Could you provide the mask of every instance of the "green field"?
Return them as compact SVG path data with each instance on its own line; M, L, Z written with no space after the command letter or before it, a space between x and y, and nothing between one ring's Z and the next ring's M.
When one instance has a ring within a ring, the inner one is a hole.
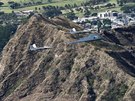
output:
M10 8L7 2L9 1L4 0L0 0L5 3L4 6L5 7L0 7L0 9L4 11L6 13L8 13L12 11L28 10L34 10L36 6L37 7L39 7L37 8L44 6L52 5L53 6L65 6L65 4L68 4L73 5L75 3L79 5L83 2L88 1L86 0L53 0L53 2L51 3L47 3L47 0L43 0L43 1L45 4L33 6L23 8L15 9L10 9ZM22 2L30 2L35 1L33 2L40 1L42 0L11 0L13 1L20 2L24 3Z
M110 3L116 3L118 1L116 0L110 0Z
M11 9L8 4L8 3L6 2L11 1L11 0L2 0L0 1L4 2L4 6L2 7L0 7L0 9L6 13L9 13L13 11L17 11L28 10L33 10L36 8L34 7L41 8L43 7L41 6L49 6L47 5L56 6L65 6L65 4L69 4L72 5L76 3L78 5L79 5L83 2L87 1L89 0L51 0L54 2L50 3L47 3L48 0L12 0L12 1L18 2L21 3L27 2L31 2L35 1L33 2L41 1L45 4L40 5L36 5L22 8L16 9ZM92 12L99 12L100 12L108 10L105 8L101 9L100 9L97 11L96 10ZM117 8L112 8L109 10L115 10L120 11L120 7L118 6L115 7ZM116 0L111 0L108 2L112 3L116 3L118 1ZM82 16L83 14L78 13L80 12L75 12L77 15ZM67 12L65 11L64 11L65 13Z

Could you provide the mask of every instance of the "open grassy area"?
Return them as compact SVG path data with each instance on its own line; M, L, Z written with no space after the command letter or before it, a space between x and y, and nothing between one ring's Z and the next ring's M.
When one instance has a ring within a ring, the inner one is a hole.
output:
M101 8L97 10L92 10L94 9L90 10L92 12L90 13L95 13L107 11L108 10L121 12L120 8L121 10L121 7L117 5L115 6L117 7L108 8L110 9L106 8ZM84 15L83 16L84 12L83 13L76 11L74 11L77 16L79 17L83 17ZM117 0L110 0L109 3L113 3L117 4ZM64 14L65 13L67 12L68 13L70 11L68 10L65 12L64 10ZM96 5L98 6L105 5L103 4L98 4L100 5Z
M31 2L32 0L1 0L1 2L7 3L8 1L21 2ZM42 0L33 0L34 2L40 1ZM48 0L44 0L42 1L46 1ZM58 1L59 0L57 0L57 1Z
M110 0L110 3L116 3L118 1L116 0Z
M16 9L11 9L8 4L6 0L0 0L5 3L4 6L5 7L0 7L0 9L4 11L6 13L10 13L8 12L15 11L28 10L34 10L35 8L36 7L41 8L43 6L49 6L47 5L56 6L65 6L65 4L69 4L72 5L76 3L76 4L80 5L81 3L87 1L85 0L53 0L53 2L51 3L47 3L47 1L48 0L43 0L43 2L46 2L45 4L40 5L36 5L22 8ZM18 2L23 2L21 3L26 2L32 2L32 0L12 0ZM39 1L40 1L42 0L33 0L34 2Z
M13 11L17 11L28 10L35 10L35 7L40 8L42 8L42 6L49 6L47 5L56 6L65 6L65 4L69 4L72 5L76 3L78 5L79 5L83 2L88 1L86 0L51 0L54 2L50 3L46 2L49 0L42 0L42 1L44 4L40 5L36 5L22 8L16 9L11 9L8 4L7 2L11 0L1 0L1 1L5 3L3 7L0 7L0 9L6 13L9 13ZM41 1L41 0L12 0L13 1L21 3L28 2L34 2ZM106 8L102 8L98 10L94 10L91 12L102 12L108 10ZM116 8L112 8L109 10L115 10L120 11L120 7L118 6L114 7ZM77 16L81 17L84 15L79 12L75 12ZM118 1L116 0L111 0L108 2L112 3L116 3ZM65 11L64 11L65 13L67 12Z

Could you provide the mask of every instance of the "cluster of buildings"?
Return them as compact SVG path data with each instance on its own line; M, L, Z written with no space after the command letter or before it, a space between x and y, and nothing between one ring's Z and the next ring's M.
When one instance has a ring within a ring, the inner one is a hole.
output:
M13 12L19 17L23 17L22 16L26 17L30 15L30 14L34 12L34 10L26 10L24 11L17 11Z
M73 20L73 22L81 24L83 24L84 27L84 23L85 21L85 26L88 28L95 28L93 29L97 28L97 26L96 21L99 20L102 22L104 19L109 19L111 22L111 27L112 29L121 27L126 26L132 25L135 24L135 18L131 17L129 13L127 16L127 14L116 12L111 11L107 11L105 12L101 12L97 13L97 16L93 16L80 18ZM96 24L92 25L89 23L87 22L96 22L94 23Z

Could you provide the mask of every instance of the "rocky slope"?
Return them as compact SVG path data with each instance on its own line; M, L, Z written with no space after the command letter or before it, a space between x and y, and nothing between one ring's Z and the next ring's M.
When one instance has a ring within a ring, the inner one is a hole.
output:
M99 42L87 43L83 43L75 45L68 45L64 42L67 42L73 40L73 36L64 33L68 30L68 29L74 27L81 30L81 27L69 21L64 18L60 17L50 20L44 18L40 15L35 15L24 25L19 28L16 33L13 37L8 43L3 50L2 54L2 58L0 62L0 100L3 101L123 101L134 101L135 97L135 58L133 52L130 52L124 48L119 47L108 43ZM53 47L52 49L39 51L29 51L29 47L31 43L35 43L39 46L49 45ZM127 48L126 44L121 41L118 36L124 34L118 31L115 31L116 35L112 33L113 38L107 35L110 33L105 33L105 37L111 42L112 38L118 39L114 42L120 44ZM134 38L133 41L129 45L133 47ZM126 36L125 40L128 40ZM133 34L135 33L131 32Z

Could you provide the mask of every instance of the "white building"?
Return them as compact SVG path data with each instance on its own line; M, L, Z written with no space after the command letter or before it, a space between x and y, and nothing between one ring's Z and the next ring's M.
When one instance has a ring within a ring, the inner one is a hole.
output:
M111 24L112 29L119 28L125 26L131 25L135 25L135 19L131 17L127 14L115 12L109 11L105 11L107 12L100 12L96 15L98 16L95 16L79 18L75 20L73 20L73 22L78 23L87 22L87 20L92 22L93 21L97 21L97 19L101 19L99 20L103 21L103 19L110 19L112 23ZM97 29L97 25L92 25L91 28L96 29Z
M28 16L28 15L23 13L20 11L14 11L15 14L19 17L24 16Z
M82 22L86 22L87 20L91 20L90 21L98 18L101 19L107 19L107 18L111 20L112 21L116 19L117 19L117 18L119 14L118 12L107 11L105 12L101 12L97 14L97 16L86 17L80 18L73 20L73 22L77 23L77 22L81 23Z
M34 10L27 10L23 11L20 11L26 14L28 14L32 12L34 12Z
M98 18L96 17L86 17L88 18L84 17L82 18L80 18L73 20L73 22L78 23L80 23L85 22L89 20L90 21Z
M107 18L111 20L112 21L116 19L118 19L116 18L120 15L119 14L118 12L106 11L107 12L102 12L98 13L98 15L97 16L101 19L107 19Z

